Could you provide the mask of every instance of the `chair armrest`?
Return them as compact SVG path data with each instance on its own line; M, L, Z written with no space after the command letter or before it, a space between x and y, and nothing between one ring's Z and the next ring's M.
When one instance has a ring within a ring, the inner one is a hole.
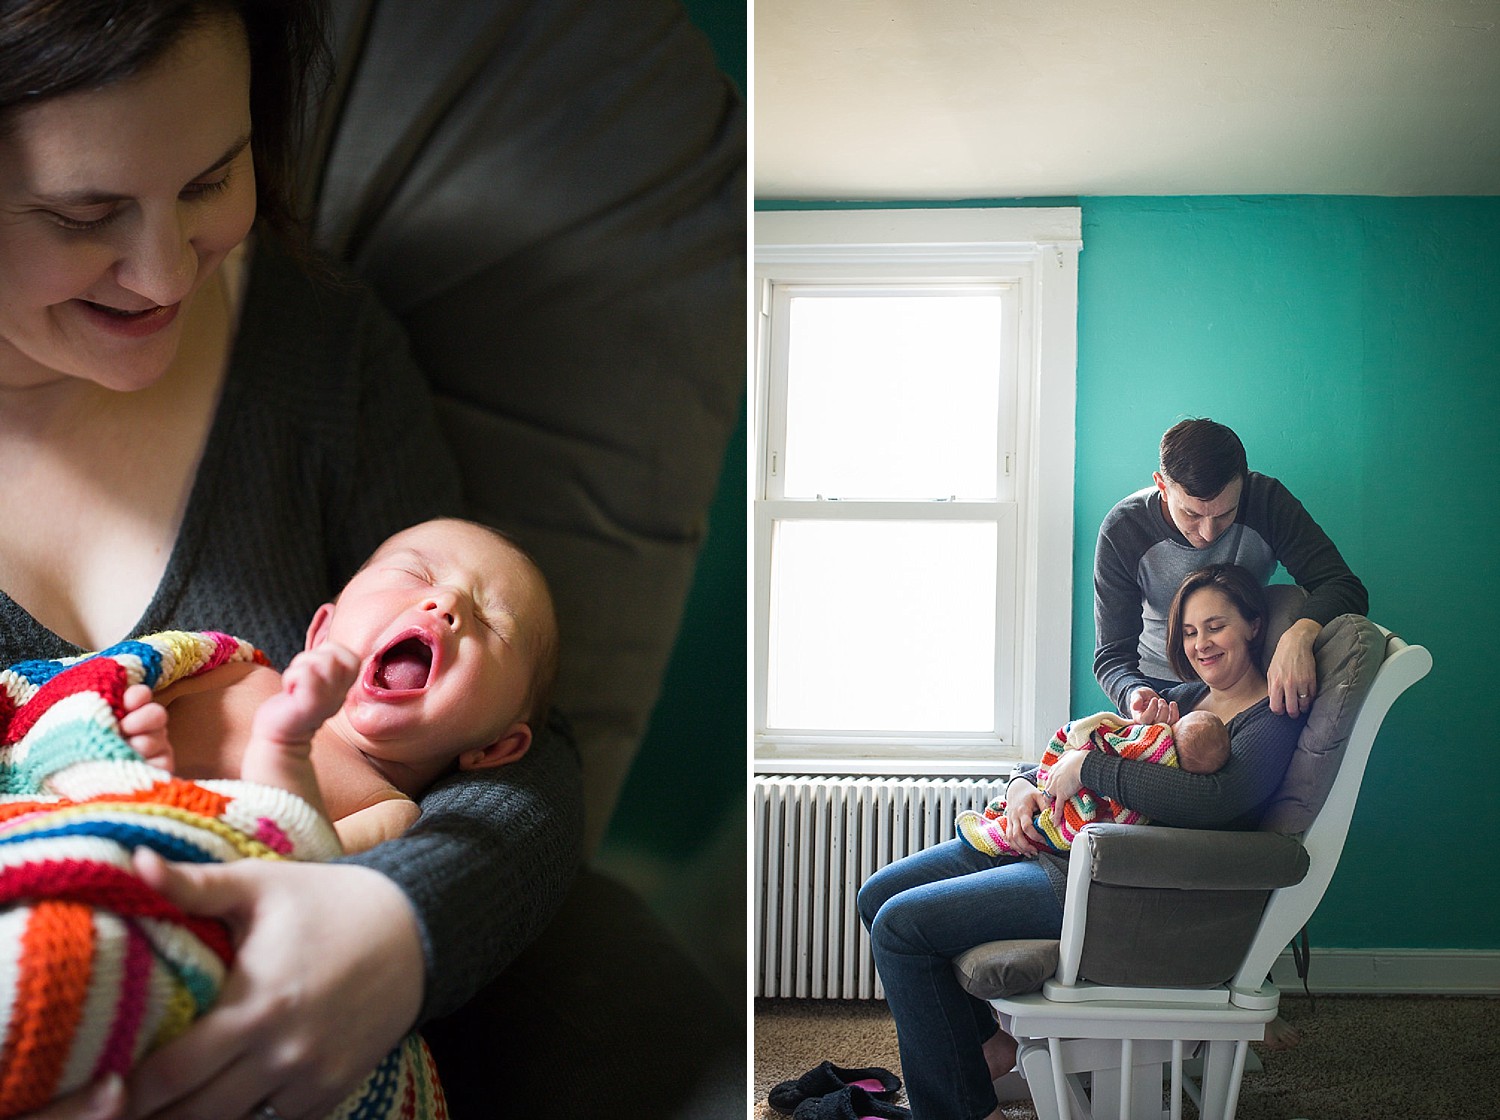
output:
M1197 987L1218 985L1234 975L1258 927L1265 903L1273 890L1300 882L1308 870L1308 858L1299 841L1279 834L1106 824L1086 826L1076 838L1070 861L1056 979L1068 986L1082 979L1101 984L1158 987ZM1186 955L1177 950L1183 937L1191 937L1195 952Z
M1310 864L1306 851L1295 838L1267 832L1234 832L1109 824L1087 825L1092 838L1088 875L1093 881L1117 886L1212 890L1267 890L1290 886L1302 880Z

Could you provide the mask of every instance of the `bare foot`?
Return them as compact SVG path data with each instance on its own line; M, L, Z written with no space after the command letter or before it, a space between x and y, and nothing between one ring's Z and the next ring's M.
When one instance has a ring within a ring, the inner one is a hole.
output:
M983 1050L992 1082L997 1080L1014 1069L1017 1050L1017 1041L1003 1029L998 1029L994 1035L984 1043Z
M322 811L322 803L310 760L313 735L341 706L359 670L359 660L350 650L329 641L296 656L281 677L281 692L262 702L256 711L241 768L241 778L280 788L299 795Z
M154 701L152 689L143 683L128 687L122 697L124 711L119 722L120 731L129 746L146 762L167 771L173 770L174 756L167 732L168 714L164 705Z
M1291 1049L1300 1043L1301 1039L1300 1033L1294 1026L1278 1015L1275 1019L1267 1023L1263 1038L1263 1044L1272 1051L1282 1051Z

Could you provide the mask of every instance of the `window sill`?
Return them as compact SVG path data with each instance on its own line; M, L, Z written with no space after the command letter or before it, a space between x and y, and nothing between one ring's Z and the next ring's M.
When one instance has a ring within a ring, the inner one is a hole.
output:
M793 753L785 748L774 754L762 748L754 758L753 771L756 775L876 775L898 777L935 777L964 776L995 777L1011 773L1019 766L1028 765L1013 748L998 750L987 748L982 753L973 749L945 748L927 753L908 752L874 755L867 753L856 755Z

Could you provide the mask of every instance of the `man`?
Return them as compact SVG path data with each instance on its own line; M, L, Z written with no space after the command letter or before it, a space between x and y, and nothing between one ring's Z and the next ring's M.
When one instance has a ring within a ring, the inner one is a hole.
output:
M1166 616L1172 599L1186 574L1211 563L1239 563L1266 584L1280 563L1309 594L1298 618L1278 641L1267 672L1271 710L1296 717L1307 710L1316 694L1316 667L1311 647L1322 626L1343 613L1367 614L1368 594L1326 534L1278 479L1248 471L1243 445L1232 429L1207 418L1179 422L1161 437L1159 470L1153 473L1153 486L1123 498L1105 518L1098 537L1095 565L1096 678L1123 714L1153 722L1167 717L1157 690L1175 681L1165 651Z

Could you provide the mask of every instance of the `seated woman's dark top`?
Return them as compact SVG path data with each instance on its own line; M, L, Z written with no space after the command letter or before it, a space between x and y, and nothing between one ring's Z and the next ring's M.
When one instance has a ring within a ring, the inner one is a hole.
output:
M1283 779L1307 716L1291 718L1271 712L1268 699L1262 699L1229 720L1230 757L1223 767L1213 774L1192 774L1179 769L1089 751L1082 764L1081 783L1086 788L1145 814L1153 825L1226 830L1254 830ZM1163 698L1177 703L1183 714L1193 709L1209 693L1206 684L1196 681L1174 685L1162 693ZM1064 896L1068 870L1067 854L1043 851L1037 855L1061 904Z

